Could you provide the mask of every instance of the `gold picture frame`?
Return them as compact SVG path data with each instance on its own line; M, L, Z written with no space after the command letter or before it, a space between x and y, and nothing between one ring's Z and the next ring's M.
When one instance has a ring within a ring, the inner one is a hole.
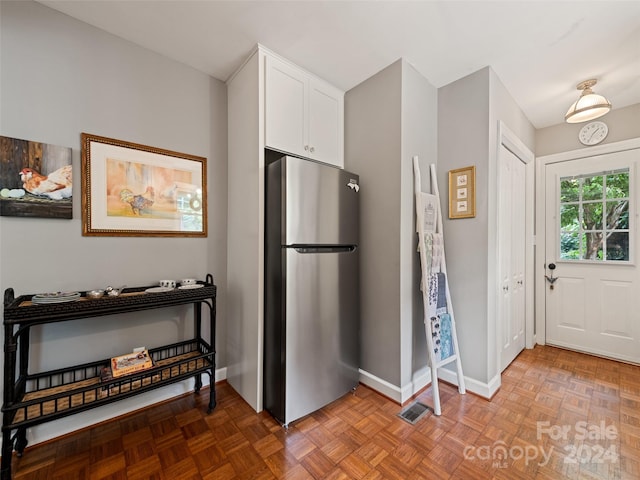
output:
M475 217L476 213L475 196L476 196L475 187L475 166L471 166L449 171L449 219L471 218Z
M82 194L81 203L83 236L147 236L170 237L207 237L207 217L206 158L89 134L82 132L81 165L81 180Z

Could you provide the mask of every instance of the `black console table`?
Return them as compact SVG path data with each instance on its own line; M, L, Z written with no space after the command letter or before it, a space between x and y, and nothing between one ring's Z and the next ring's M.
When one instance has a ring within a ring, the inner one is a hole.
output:
M14 447L20 457L27 445L26 428L87 410L195 376L195 393L199 392L202 386L201 373L207 373L210 378L210 393L208 413L216 406L215 385L215 353L216 287L213 283L213 278L209 273L201 288L179 289L157 293L144 292L149 287L127 288L118 296L106 296L95 299L87 298L84 291L78 300L66 303L34 304L31 300L33 295L25 295L15 298L13 288L6 289L4 300L4 401L3 406L1 479L11 479L12 454ZM106 380L100 375L110 364L110 358L85 364L39 373L29 372L29 347L31 326L181 305L193 304L194 318L194 335L192 339L148 350L155 367L136 373ZM207 342L201 335L203 304L209 307L210 337Z

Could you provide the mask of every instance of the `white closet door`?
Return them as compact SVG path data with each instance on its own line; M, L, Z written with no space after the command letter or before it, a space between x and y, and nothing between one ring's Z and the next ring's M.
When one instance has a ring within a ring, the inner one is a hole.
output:
M502 145L499 155L499 246L500 301L498 306L501 347L501 371L506 368L525 347L525 264L526 242L525 230L526 226L526 173L525 164Z

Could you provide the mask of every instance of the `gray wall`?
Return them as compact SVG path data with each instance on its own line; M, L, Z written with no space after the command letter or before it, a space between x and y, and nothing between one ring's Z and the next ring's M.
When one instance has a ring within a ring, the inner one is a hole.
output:
M411 65L405 61L402 65L402 118L401 129L402 141L400 157L401 182L400 217L400 298L401 362L401 386L406 387L426 367L428 358L423 317L422 295L419 288L421 277L421 268L417 249L416 216L414 190L413 155L419 156L422 184L421 191L431 192L430 182L429 165L437 163L437 89Z
M0 217L0 291L13 286L17 295L50 291L83 290L114 285L150 285L162 278L196 277L202 279L211 272L219 286L217 364L225 365L226 199L226 86L217 80L33 2L4 2L0 3L1 38L0 135L72 147L74 185L73 220ZM208 158L208 238L83 237L81 221L80 142L81 131ZM192 336L191 307L187 307L35 327L31 352L33 371L65 366L125 353L135 346L153 347ZM29 439L33 443L192 389L192 382L186 382L29 430Z
M405 61L399 60L348 92L345 97L345 168L360 173L361 193L361 282L362 346L361 367L364 371L401 389L411 382L415 373L424 368L427 362L421 299L419 288L420 269L416 246L412 159L415 154L420 157L423 174L423 190L428 191L428 164L436 162L436 89Z
M445 249L451 294L457 329L460 354L465 376L487 382L487 365L487 264L488 242L488 211L489 121L490 104L489 97L490 74L488 69L484 69L438 89L438 181L443 210ZM476 165L476 218L448 220L448 170Z
M488 351L487 376L489 380L500 374L500 354L498 342L498 326L495 320L499 317L496 302L496 294L499 280L498 275L498 191L497 157L500 146L498 128L499 122L505 124L509 130L519 138L530 151L534 153L536 131L494 71L489 67L490 85L489 97L490 101L489 124L489 164L488 203L489 208L488 221L488 245L489 249L487 257L488 311L488 336L487 343ZM528 174L533 175L534 170L530 169Z
M487 67L439 89L438 94L438 171L441 199L448 199L448 170L476 165L476 217L469 219L448 220L448 214L444 214L444 230L448 272L464 375L480 383L488 383L498 374L496 334L495 281L497 261L497 229L496 165L498 147L498 125L501 120L530 150L534 150L535 130L491 68Z
M549 127L537 130L535 152L538 157L587 147L580 143L578 139L578 133L585 123L575 124L568 124L563 122ZM614 104L610 112L597 120L606 123L609 128L609 133L601 145L634 138L640 138L640 104L617 109Z
M360 175L361 215L360 219L361 307L361 368L366 371L395 385L400 385L400 300L398 288L400 284L400 243L399 222L401 182L400 178L399 157L401 149L401 80L402 62L398 61L349 91L345 94L345 168Z

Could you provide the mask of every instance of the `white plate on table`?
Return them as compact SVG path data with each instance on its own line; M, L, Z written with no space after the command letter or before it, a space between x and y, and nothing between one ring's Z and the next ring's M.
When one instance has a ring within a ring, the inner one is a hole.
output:
M188 284L186 285L182 285L178 287L178 289L187 290L191 289L195 289L204 287L204 285L202 284Z
M45 293L37 294L32 297L32 303L37 304L49 304L62 303L74 301L78 300L81 296L80 292L57 292L53 293Z
M157 286L159 287L152 287L145 290L145 292L150 293L156 293L169 292L174 290L173 288L167 287Z

